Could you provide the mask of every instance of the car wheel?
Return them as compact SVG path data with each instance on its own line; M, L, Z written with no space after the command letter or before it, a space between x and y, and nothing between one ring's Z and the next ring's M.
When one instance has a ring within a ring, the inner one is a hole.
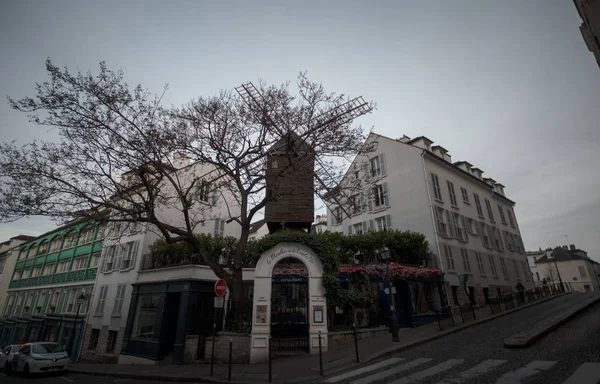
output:
M24 367L23 373L26 377L30 375L30 369L28 363L26 363Z

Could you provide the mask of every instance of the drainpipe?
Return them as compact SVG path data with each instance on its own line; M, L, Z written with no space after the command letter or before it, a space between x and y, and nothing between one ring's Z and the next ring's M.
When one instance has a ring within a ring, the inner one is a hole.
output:
M442 271L443 267L441 256L441 252L440 245L438 239L438 234L436 224L435 216L433 211L434 207L432 203L427 171L425 166L424 157L426 151L422 149L421 157L423 170L424 172L425 184L427 192L431 218L432 218L433 228L434 232L435 244L437 251L437 259L439 267L438 269Z
M441 252L440 245L438 239L438 235L435 217L433 209L435 208L432 203L427 171L425 166L424 157L426 150L422 150L421 156L421 160L424 174L425 183L429 205L430 213L432 219L434 235L436 250L437 248L437 260L440 272L444 270L444 269L441 257ZM438 287L438 291L441 288L444 294L445 298L445 304L449 306L448 295L445 289L445 285L443 280L438 277L441 282L441 286L442 287ZM444 305L443 304L440 296L440 306Z

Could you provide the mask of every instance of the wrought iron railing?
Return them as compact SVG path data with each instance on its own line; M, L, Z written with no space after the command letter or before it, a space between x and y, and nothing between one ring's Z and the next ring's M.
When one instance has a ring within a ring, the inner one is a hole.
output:
M80 281L94 280L97 272L97 268L90 268L90 269L58 273L53 275L41 276L25 279L11 281L9 287L10 289L31 287L54 284L77 282Z

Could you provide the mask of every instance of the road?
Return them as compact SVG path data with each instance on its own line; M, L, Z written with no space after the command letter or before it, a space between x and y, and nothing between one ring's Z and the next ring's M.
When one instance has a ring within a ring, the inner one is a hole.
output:
M164 384L164 382L158 381L139 380L110 377L95 376L75 374L68 374L57 376L43 376L27 378L16 376L12 376L6 377L4 374L0 373L0 383L5 384Z
M600 382L600 311L599 303L557 329L527 349L508 349L503 346L503 339L519 332L526 327L590 298L594 293L582 293L564 296L479 325L370 363L361 368L340 374L323 382L342 384L406 384L413 383L446 384L514 383L537 384L564 384L580 367L585 379L575 378L567 384L595 384Z

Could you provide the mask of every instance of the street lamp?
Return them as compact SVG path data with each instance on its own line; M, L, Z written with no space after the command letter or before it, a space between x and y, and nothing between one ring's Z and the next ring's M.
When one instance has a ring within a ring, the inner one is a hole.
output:
M75 360L75 356L74 352L75 340L76 331L78 318L81 306L85 303L86 299L86 295L82 292L76 299L77 309L72 332L71 343L71 359L74 364Z
M551 252L550 257L554 262L555 267L558 275L560 287L560 291L565 293L564 286L556 261L556 257L554 255L554 253L552 253Z
M386 265L386 272L388 284L388 297L389 309L391 313L390 318L390 328L392 335L392 342L399 342L399 340L396 313L394 304L395 300L394 291L392 284L392 281L389 269L389 260L391 256L390 250L384 245L379 251L379 255Z

